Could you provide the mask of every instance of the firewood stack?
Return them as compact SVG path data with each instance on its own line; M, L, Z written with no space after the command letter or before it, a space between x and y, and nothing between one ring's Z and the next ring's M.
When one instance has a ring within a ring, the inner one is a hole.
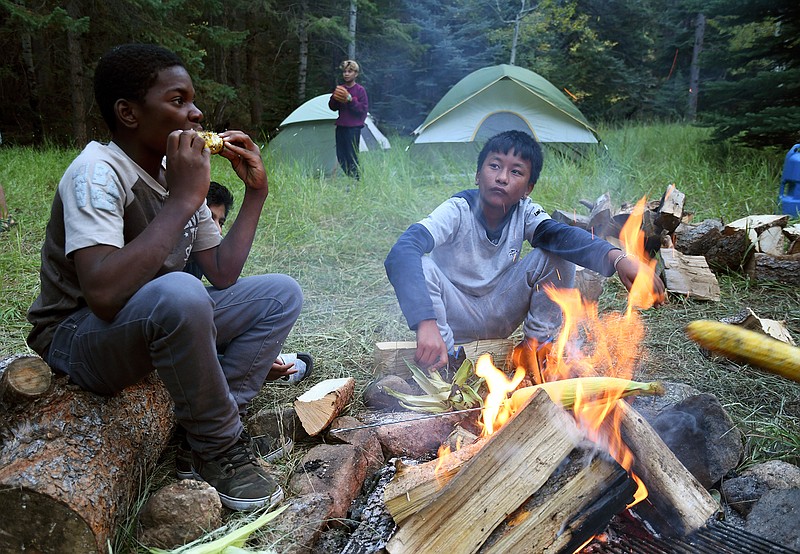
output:
M720 293L716 275L721 272L740 272L757 281L775 281L788 284L800 284L800 224L788 225L789 215L751 215L727 224L719 220L710 219L697 223L692 222L692 214L684 210L685 195L671 184L659 201L649 201L645 210L641 227L645 237L645 248L652 258L660 253L659 268L668 292L718 302ZM582 207L590 211L588 215L557 210L550 215L558 221L583 228L615 244L619 244L619 232L632 211L632 204L623 204L615 210L609 192L592 201L581 200ZM584 298L596 300L600 293L597 283L602 287L602 279L588 270L580 269L576 280Z

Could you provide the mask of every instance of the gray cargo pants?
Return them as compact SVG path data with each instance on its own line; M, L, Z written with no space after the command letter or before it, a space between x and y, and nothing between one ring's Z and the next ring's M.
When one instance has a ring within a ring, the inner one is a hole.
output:
M151 281L139 290L110 323L100 319L87 308L72 314L59 325L47 354L50 366L69 375L71 380L83 388L101 395L112 395L137 382L155 368L174 401L177 420L187 431L187 438L193 450L203 458L210 459L225 451L235 443L242 431L242 419L248 404L260 390L301 310L303 298L299 285L289 276L277 274L262 275L243 278L224 290L204 286L202 282L188 273L172 272Z
M555 337L562 323L561 308L546 295L544 286L549 284L557 288L574 288L575 265L539 249L534 249L502 275L494 290L482 296L475 296L462 292L448 279L427 255L422 258L426 282L439 329L448 351L452 352L455 345L486 339L508 338L524 320L523 330L526 338L534 338L541 344Z

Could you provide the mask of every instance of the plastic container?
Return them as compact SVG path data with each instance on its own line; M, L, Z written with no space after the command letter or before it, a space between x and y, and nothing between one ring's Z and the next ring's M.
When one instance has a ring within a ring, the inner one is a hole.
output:
M796 217L800 216L800 144L795 144L789 151L786 156L780 185L779 196L782 212L791 216Z

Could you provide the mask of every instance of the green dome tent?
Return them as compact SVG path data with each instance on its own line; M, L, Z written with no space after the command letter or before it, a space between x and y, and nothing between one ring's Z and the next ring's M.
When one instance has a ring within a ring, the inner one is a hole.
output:
M516 66L504 64L480 69L469 74L453 86L434 107L425 120L413 133L416 137L414 145L437 145L443 149L460 150L455 143L470 143L473 150L479 148L485 140L502 131L515 129L530 133L542 143L574 144L579 143L597 143L597 132L569 99L546 79L532 71Z
M335 140L335 121L338 116L337 112L330 110L328 106L329 94L323 94L307 101L293 111L280 125L280 132L267 144L267 150L272 159L286 163L297 163L301 168L322 172L326 175L332 175L339 167L336 157ZM390 148L389 142L376 126L369 113L361 132L360 152Z

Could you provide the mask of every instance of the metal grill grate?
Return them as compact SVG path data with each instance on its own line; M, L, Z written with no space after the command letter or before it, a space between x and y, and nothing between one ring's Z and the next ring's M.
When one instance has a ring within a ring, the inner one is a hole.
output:
M671 538L667 539L635 537L623 534L617 536L607 542L593 541L583 552L606 554L800 554L798 551L783 546L723 522L713 522L684 539Z

